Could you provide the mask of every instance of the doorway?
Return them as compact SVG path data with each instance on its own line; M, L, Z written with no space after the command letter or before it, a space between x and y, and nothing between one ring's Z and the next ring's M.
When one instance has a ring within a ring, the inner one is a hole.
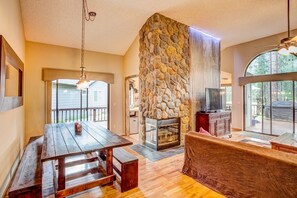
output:
M245 129L249 131L257 132L272 135L280 135L284 133L295 133L296 129L296 81L271 81L269 82L260 82L247 84L245 87L246 102L245 111Z
M296 133L297 113L297 83L296 79L297 65L297 57L293 55L283 56L276 51L270 51L259 55L250 62L246 69L245 76L240 80L245 80L244 86L245 104L244 110L245 122L245 130L260 133L279 136L284 133Z
M139 79L138 75L133 75L135 76L130 76L125 78L125 116L125 131L127 136L134 136L131 138L139 140L139 136L140 126L139 121L140 123L139 114L139 85Z

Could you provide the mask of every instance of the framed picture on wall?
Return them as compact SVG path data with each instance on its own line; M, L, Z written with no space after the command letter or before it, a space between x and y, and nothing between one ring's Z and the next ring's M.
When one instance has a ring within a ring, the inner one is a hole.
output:
M0 111L6 111L23 105L23 78L24 64L4 38L4 37L0 35L0 55L1 53L0 60Z

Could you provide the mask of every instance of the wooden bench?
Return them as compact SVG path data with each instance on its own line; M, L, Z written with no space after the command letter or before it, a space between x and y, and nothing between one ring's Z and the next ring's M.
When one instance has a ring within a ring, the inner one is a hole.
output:
M22 157L12 182L8 195L13 198L20 197L31 197L42 198L42 175L41 162L40 160L43 141L43 137L32 137L29 142Z
M128 152L122 148L114 148L113 151L113 168L117 176L117 180L120 184L121 188L121 192L125 192L134 188L138 186L138 158ZM76 157L70 157L66 160L65 167L70 167L78 165L83 164L99 161L105 161L106 156L105 156L103 151L99 158L98 153L94 152L95 153L90 153ZM66 176L67 180L76 179L84 176L84 172L89 173L93 173L93 168L86 170L80 170L80 172L74 173ZM53 170L54 186L56 186L56 174L55 174L57 167L54 162L52 166ZM96 170L94 173L98 170L98 166L96 166ZM56 187L53 188L56 189Z
M65 176L66 182L71 185L75 184L84 183L88 180L90 179L90 181L96 177L97 177L96 173L98 173L100 167L98 167L98 163L94 164L91 162L96 162L98 161L98 157L96 153L92 153L88 153L84 155L72 156L66 158L65 161L65 167L68 167L67 168L79 165L83 165L88 164L88 165L84 167L80 167L79 169L73 171L73 169L66 175ZM58 178L58 174L57 170L58 170L57 160L50 160L43 163L43 197L48 197L55 194L58 190L57 188L58 186L57 180Z
M117 148L113 149L113 156L115 160L119 163L120 167L117 166L116 163L113 163L113 168L116 173L120 176L120 180L121 192L124 192L134 188L138 186L138 158L124 150L123 148Z
M113 151L113 169L118 177L117 178L120 184L121 188L121 192L125 192L132 189L136 187L138 187L138 158L126 151L125 149L121 148L114 148ZM66 163L65 166L68 167L80 164L85 163L93 162L97 160L101 161L101 160L105 161L106 159L105 152L101 152L99 155L96 153L91 153L84 155L85 159L79 160L74 160Z

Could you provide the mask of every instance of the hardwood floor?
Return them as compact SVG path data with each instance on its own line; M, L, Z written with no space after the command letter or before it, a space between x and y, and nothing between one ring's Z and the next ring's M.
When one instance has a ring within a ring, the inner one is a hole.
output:
M189 177L183 174L181 171L183 164L183 154L180 154L154 162L150 161L129 148L130 147L125 147L126 150L139 158L139 187L131 190L121 194L119 186L115 181L113 185L95 188L76 195L71 197L82 198L86 197L103 198L113 198L122 197L133 198L150 197L154 198L163 197L177 198L190 197L205 197L209 198L220 197L225 197L206 187ZM124 137L130 140L137 144L138 140L137 134L136 136ZM48 197L54 197L53 195Z
M87 197L96 198L116 198L121 197L134 198L149 197L156 198L161 197L180 198L187 197L224 197L224 196L206 187L189 177L183 174L181 171L183 164L183 158L184 154L180 154L154 162L152 162L128 147L123 148L139 158L139 187L121 194L119 185L115 182L111 185L101 187L97 187L87 191L72 196L70 197L83 198ZM266 141L271 139L271 136L246 132L233 132L232 141L241 141L244 139L252 140L256 138L260 141ZM43 182L43 190L52 189L52 183L50 178ZM136 144L138 144L139 135L132 135L129 137L124 137ZM47 197L53 198L54 194ZM67 171L71 173L71 168Z

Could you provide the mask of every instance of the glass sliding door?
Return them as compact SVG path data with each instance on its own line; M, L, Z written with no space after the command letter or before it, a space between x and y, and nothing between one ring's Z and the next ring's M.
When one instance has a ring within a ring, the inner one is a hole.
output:
M293 81L295 76L293 72L297 72L297 56L293 55L284 56L279 54L276 50L262 53L255 57L247 66L244 79L251 84L245 85L245 130L273 135L280 135L284 133L295 133L297 129L297 117L296 113L297 99L297 86L296 81ZM258 112L254 110L258 108ZM260 111L260 106L263 110ZM262 114L258 113L262 112Z
M263 115L262 111L263 107L263 84L261 83L252 83L247 85L246 86L245 93L246 97L245 102L245 129L251 131L259 132L262 133Z
M231 111L232 105L232 86L222 86L221 88L225 90L225 104L226 104L224 108L226 110L227 110Z
M109 103L108 104L109 93L108 84L104 82L100 81L91 81L88 89L84 90L78 90L76 87L77 80L64 79L60 79L52 82L52 110L51 117L52 123L61 123L79 121L92 121L96 122L105 128L108 128L108 123L109 113L108 109Z
M53 82L52 80L52 89L51 93L52 97L51 104L51 122L53 123L57 123L58 121L58 114L59 114L58 110L57 106L58 108L58 102L57 98L58 92L57 94L58 90L58 80L54 80Z
M55 123L59 123L76 121L80 120L81 116L81 95L80 90L79 90L75 88L77 80L74 80L60 79L52 82L52 122Z
M296 134L297 128L297 81L294 81L293 87L294 93L294 102L293 106L294 105L293 107L294 111L293 110L294 114L294 120L293 118L294 122L293 130Z
M271 98L270 100L271 88L271 83L269 82L263 82L263 107L262 105L263 113L263 127L262 132L266 134L271 134L271 125L270 112Z
M109 113L108 109L109 103L108 98L108 84L104 82L100 81L95 81L90 84L90 86L88 90L88 119L91 121L98 122L102 127L107 128L108 128L108 121Z
M296 102L297 94L296 82L290 81L278 81L276 82L268 82L250 83L245 86L245 130L250 131L273 135L280 135L284 133L294 133L296 130L296 118L297 120L296 112L297 100Z
M280 81L276 82L271 82L271 99L272 103L271 107L272 109L271 113L272 125L272 134L275 135L280 135L287 132L292 133L293 133L293 82L291 81Z
M88 90L77 90L80 91L81 105L80 112L81 116L80 117L81 121L87 121L89 120L88 109Z

